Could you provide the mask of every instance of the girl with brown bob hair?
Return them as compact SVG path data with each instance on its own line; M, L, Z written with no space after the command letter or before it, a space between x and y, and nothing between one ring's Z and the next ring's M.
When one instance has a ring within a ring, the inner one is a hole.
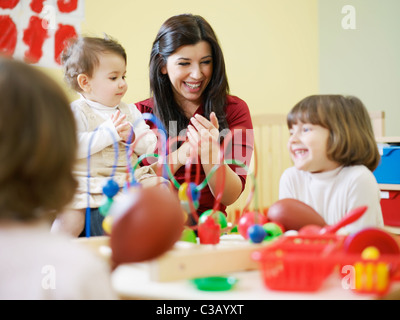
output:
M296 105L287 116L287 122L289 130L299 121L305 123L309 123L319 125L330 130L327 153L328 158L332 159L345 166L354 165L364 165L372 171L376 169L380 160L380 156L374 134L368 111L358 97L350 96L345 97L340 95L319 95L305 98Z
M345 232L354 232L369 226L383 227L383 221L380 203L380 191L376 180L372 172L379 164L380 156L374 135L368 111L358 98L351 96L346 97L341 95L313 95L302 100L294 106L287 116L287 122L290 133L288 144L288 149L294 165L283 173L280 182L279 195L280 199L290 198L299 200L311 206L324 220L328 224L335 224L353 209L363 206L368 206L367 210L360 219L344 228ZM298 220L295 212L287 212L287 219ZM274 216L272 212L268 217L274 221L282 221L280 216Z

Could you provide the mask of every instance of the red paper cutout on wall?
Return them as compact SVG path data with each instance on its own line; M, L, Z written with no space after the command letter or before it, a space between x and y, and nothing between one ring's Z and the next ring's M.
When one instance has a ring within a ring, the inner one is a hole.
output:
M31 2L30 6L32 10L33 11L37 13L40 13L43 9L44 4L43 6L43 4L45 0L31 0Z
M15 24L9 16L5 15L4 16L0 16L0 30L2 30L3 34L0 38L0 54L3 54L7 56L12 56L14 53L17 42L17 28Z
M42 27L43 20L36 16L31 16L28 28L24 30L23 41L29 48L25 53L24 59L28 62L33 63L37 63L43 55L42 47L45 40L48 37L47 30Z
M78 36L79 24L83 18L83 0L59 0L55 1L37 0L0 0L0 55L5 55L10 57L23 59L29 63L37 63L42 66L51 67L61 64L60 59L60 55L64 48L69 38Z
M57 5L59 9L59 11L65 13L69 13L76 10L78 5L78 0L57 0Z
M5 9L13 9L19 2L19 0L0 0L0 8Z
M64 50L66 43L67 40L69 39L77 36L77 33L74 27L70 25L65 25L59 24L59 27L55 34L55 48L54 57L55 61L59 64L61 64L60 57L61 52Z

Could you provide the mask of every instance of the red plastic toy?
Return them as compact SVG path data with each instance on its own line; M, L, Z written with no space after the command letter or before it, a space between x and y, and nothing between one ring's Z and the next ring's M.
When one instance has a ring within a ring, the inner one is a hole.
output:
M331 259L331 254L337 250L341 242L341 238L335 235L329 234L324 235L294 236L285 236L279 239L269 247L265 248L264 250L256 251L252 254L252 258L260 263L260 268L263 280L266 286L271 289L289 291L314 291L319 289L324 280L331 274L335 265L335 261Z
M220 240L220 238L221 228L219 224L215 222L213 218L211 216L207 216L206 220L198 225L198 232L200 244L218 244Z

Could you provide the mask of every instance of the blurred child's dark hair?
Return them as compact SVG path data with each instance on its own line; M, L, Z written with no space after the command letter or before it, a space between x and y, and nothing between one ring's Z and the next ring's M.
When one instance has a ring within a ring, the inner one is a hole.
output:
M76 154L77 143L75 121L65 93L55 81L41 71L22 62L0 57L0 196L0 219L27 220L48 217L48 214L62 209L73 197L77 184L72 172Z
M356 165L364 165L372 171L378 166L380 160L380 156L373 130L370 117L368 112L361 100L353 96L331 95L312 95L302 100L295 105L289 113L287 117L287 122L289 129L298 122L309 123L322 126L330 131L327 152L328 158L345 166Z
M99 62L98 55L108 53L113 53L121 56L127 64L127 55L124 48L115 40L106 35L104 38L94 37L79 37L70 39L69 42L61 55L61 61L64 68L64 79L72 89L78 92L82 91L78 83L77 78L79 74L85 74L90 77L92 77L93 73Z

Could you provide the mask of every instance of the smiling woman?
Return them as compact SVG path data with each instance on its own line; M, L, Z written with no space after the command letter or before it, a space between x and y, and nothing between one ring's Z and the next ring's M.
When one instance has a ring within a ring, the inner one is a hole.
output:
M192 116L202 102L202 96L211 79L213 70L211 48L210 44L205 41L201 41L193 45L183 46L181 47L167 59L167 63L161 70L162 74L167 75L172 85L173 94L176 101L188 117Z
M230 95L223 54L213 29L203 17L187 14L170 17L161 27L154 41L150 57L150 85L153 96L136 104L140 112L156 114L168 131L169 139L181 135L184 142L178 144L178 149L170 151L167 159L177 181L182 184L187 178L185 167L189 155L194 155L192 162L201 164L200 173L197 180L202 182L220 160L220 141L224 139L221 133L228 134L231 148L224 155L225 159L238 160L249 166L253 149L252 122L247 104L237 97ZM225 188L222 193L219 189L221 184L217 182L218 171L208 181L208 185L202 190L197 211L198 215L214 207L218 194L220 203L218 210L225 212L226 206L232 204L240 195L244 188L247 174L238 165L222 165L219 170L225 169ZM190 172L190 181L195 181L197 165L193 165Z

